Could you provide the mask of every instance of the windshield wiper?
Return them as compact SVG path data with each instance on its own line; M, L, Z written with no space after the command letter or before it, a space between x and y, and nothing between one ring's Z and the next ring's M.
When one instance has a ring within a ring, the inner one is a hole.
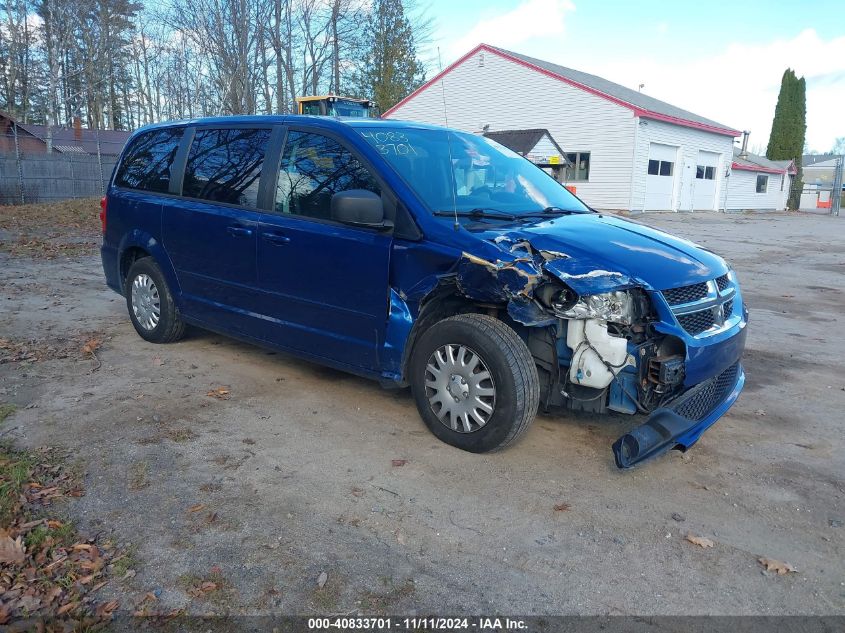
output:
M550 206L538 212L528 212L520 214L521 217L541 217L552 216L567 215L580 214L584 212L569 209L565 209L555 206Z
M516 220L518 216L513 214L506 213L493 208L479 207L468 211L464 210L440 210L434 211L434 216L449 217L469 217L479 219L489 219Z

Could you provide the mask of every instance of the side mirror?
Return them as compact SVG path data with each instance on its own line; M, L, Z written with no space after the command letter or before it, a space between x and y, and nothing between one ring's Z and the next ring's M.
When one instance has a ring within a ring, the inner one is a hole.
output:
M331 199L331 218L338 222L355 226L383 229L392 227L392 223L385 220L384 207L380 196L370 191L361 189L355 189L335 193Z

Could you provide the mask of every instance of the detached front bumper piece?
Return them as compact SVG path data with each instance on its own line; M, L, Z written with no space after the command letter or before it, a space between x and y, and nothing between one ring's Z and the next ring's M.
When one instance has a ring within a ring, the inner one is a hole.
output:
M612 448L617 466L623 469L629 468L645 460L659 455L673 448L678 448L685 451L695 443L705 431L724 415L737 399L744 385L745 377L741 364L737 362L718 375L689 389L668 406L655 410L645 423L622 436L613 444Z

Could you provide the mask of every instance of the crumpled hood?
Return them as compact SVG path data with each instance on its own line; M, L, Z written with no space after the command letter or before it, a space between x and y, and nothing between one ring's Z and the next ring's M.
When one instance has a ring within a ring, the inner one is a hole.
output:
M478 237L495 244L506 253L517 254L513 246L527 241L545 260L543 268L569 285L579 294L600 292L637 284L645 284L657 290L687 285L717 277L727 272L727 265L722 258L689 241L643 225L611 216L595 214L583 214L558 217L526 226L502 228L492 227L473 233Z

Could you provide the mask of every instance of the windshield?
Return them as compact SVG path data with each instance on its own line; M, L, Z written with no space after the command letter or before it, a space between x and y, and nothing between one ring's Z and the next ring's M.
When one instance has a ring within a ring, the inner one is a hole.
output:
M332 106L334 115L346 117L367 117L367 109L362 103L353 101L341 100L335 101Z
M477 210L506 213L510 215L529 215L549 211L586 213L590 210L552 177L527 160L496 142L479 135L442 130L372 128L359 128L360 134L379 151L388 163L397 171L433 212L451 211L466 212Z

